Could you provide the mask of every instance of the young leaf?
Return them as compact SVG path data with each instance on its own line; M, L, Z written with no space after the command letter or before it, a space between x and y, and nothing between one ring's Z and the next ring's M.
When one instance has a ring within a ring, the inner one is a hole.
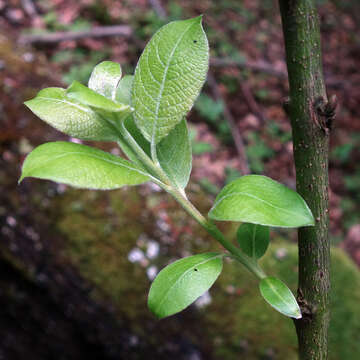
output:
M120 64L114 62L108 61L103 61L96 66L93 70L88 83L88 87L98 93L112 100L115 100L116 93L116 89L121 78L122 74Z
M192 157L191 144L186 122L185 117L166 137L162 139L157 148L158 159L162 168L172 181L180 188L184 189L189 181L192 165Z
M142 134L137 127L133 118L133 116L129 116L125 121L124 123L126 128L131 135L137 143L150 158L150 152L150 143L144 138Z
M135 110L134 114L135 122L145 137L151 144L155 145L163 138L178 124L191 108L205 80L208 67L209 52L207 39L201 25L201 16L190 20L172 22L164 26L155 34L147 45L136 66L131 102Z
M41 119L58 130L70 136L85 140L112 141L116 141L118 137L115 128L97 114L89 107L66 95L66 91L61 88L47 88L40 91L35 98L25 102L26 106Z
M95 109L100 109L110 113L111 112L130 114L131 110L129 105L120 104L113 101L100 94L76 81L73 82L66 91L67 96L80 102Z
M183 310L192 303L200 296L212 286L221 272L222 268L222 259L223 255L219 253L205 253L181 259L164 268L158 275L153 282L151 286L148 298L148 305L150 309L157 317L161 318L172 315Z
M223 188L216 198L215 202L209 213L209 217L214 220L233 221L239 221L270 226L283 227L297 227L314 225L314 219L311 211L304 200L298 193L267 177L258 175L248 175L235 180Z
M134 78L134 76L132 75L125 75L120 81L116 90L116 95L115 100L120 103L130 105L131 97L131 90Z
M185 118L158 144L157 153L159 162L163 170L169 177L179 188L184 189L188 182L190 176L192 165L191 143ZM137 127L131 115L124 122L126 128L138 144L150 158L150 144L143 136ZM126 144L119 144L127 157L136 163L137 161L131 149L127 148Z
M268 277L261 280L259 285L261 294L266 301L273 307L278 311L286 316L298 319L302 317L300 308L294 296L290 290L283 282L278 279L274 277Z
M244 223L239 226L237 233L237 240L241 249L250 257L254 259L258 259L262 257L265 253L267 249L269 242L269 227L256 224Z
M26 158L23 165L20 182L26 177L32 177L50 180L80 188L109 190L119 188L125 185L136 185L148 181L149 177L143 171L133 164L121 158L94 148L88 146L67 142L52 142L41 145L32 151Z

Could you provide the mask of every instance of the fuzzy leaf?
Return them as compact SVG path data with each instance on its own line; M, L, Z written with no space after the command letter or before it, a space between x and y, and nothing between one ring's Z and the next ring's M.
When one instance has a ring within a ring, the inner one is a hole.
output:
M131 90L134 78L134 76L132 75L125 75L120 81L117 88L116 92L116 96L115 100L120 103L130 105L131 99Z
M182 189L186 187L190 176L192 165L192 158L191 145L185 117L182 122L175 127L158 145L157 152L159 162L162 168L176 186ZM125 121L125 126L134 139L147 155L150 157L150 143L146 140L138 129L131 115ZM132 161L137 162L132 151L124 144L119 144L124 152Z
M108 61L103 61L94 67L88 83L88 87L98 93L112 100L115 100L116 93L116 89L121 78L122 74L120 64L114 62Z
M100 109L110 113L112 112L129 114L131 111L129 105L121 104L115 102L87 87L77 81L73 81L66 91L67 96L80 102L95 109Z
M187 307L212 286L222 271L222 259L223 255L219 253L205 253L181 259L164 268L158 275L153 282L151 286L148 298L148 305L150 309L157 317L162 318L172 315L181 311Z
M162 168L172 181L180 188L184 189L189 181L192 165L192 155L190 139L185 117L166 137L162 139L157 148L158 159Z
M146 174L135 165L124 159L91 147L79 144L68 142L52 142L41 145L32 151L25 159L22 169L21 181L26 177L32 177L50 180L80 188L108 190L120 188L125 185L136 185L150 180Z
M58 130L70 136L85 140L110 141L116 141L118 136L113 126L103 119L94 111L88 106L83 104L77 100L66 95L66 90L59 88L47 88L40 91L35 98L25 102L26 106L41 119Z
M247 175L239 178L224 187L217 196L214 204L209 213L209 217L214 220L231 221L238 221L277 227L297 227L314 225L314 219L311 211L304 200L299 194L283 185L267 177L258 175Z
M302 317L300 308L294 296L289 288L280 280L274 277L268 277L261 280L259 285L261 294L266 301L273 307L278 311L286 316L298 319Z
M163 138L178 124L191 108L202 87L205 80L208 67L209 52L207 39L201 24L201 16L190 20L172 22L164 26L155 34L147 45L137 65L132 90L132 105L135 109L134 118L137 125L147 140L152 144L156 144Z
M265 253L269 244L269 227L256 224L244 223L239 226L237 233L237 240L241 249L242 249L245 254L254 259L258 259L262 257Z

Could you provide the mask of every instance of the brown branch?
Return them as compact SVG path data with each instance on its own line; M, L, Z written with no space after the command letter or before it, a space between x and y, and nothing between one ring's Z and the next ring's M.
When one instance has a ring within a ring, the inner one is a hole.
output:
M243 175L251 173L250 172L246 154L245 149L244 143L236 125L236 122L232 114L226 104L226 102L220 91L217 83L213 75L209 72L207 80L208 84L212 91L215 98L223 103L224 107L224 116L229 125L236 149L238 153L239 159L240 170Z
M149 0L149 2L151 6L157 15L162 19L166 19L167 17L167 13L163 6L161 4L159 0Z
M21 3L24 10L29 17L34 18L39 16L38 12L35 5L34 4L32 0L21 0Z
M244 97L245 102L246 102L251 113L253 113L259 120L261 124L264 124L266 119L263 113L251 92L251 90L247 83L241 79L240 79L239 83L240 87L240 89Z
M232 59L226 58L211 58L210 64L215 67L222 67L233 66L238 67L244 69L249 69L254 71L261 72L281 78L286 79L287 75L285 71L276 70L273 65L267 62L263 61L237 61Z
M41 34L27 35L23 35L19 37L19 42L23 44L55 44L64 41L74 40L78 40L86 38L95 38L117 36L130 37L133 33L131 27L126 25L117 25L115 26L111 26L95 27L88 30L72 32L73 31L63 32L58 32Z
M284 71L275 69L272 64L262 60L258 61L239 61L227 58L212 58L210 61L211 66L218 67L237 67L241 69L248 69L257 72L263 73L283 79L287 79L287 73ZM350 81L340 77L334 76L329 74L325 74L325 79L326 85L330 86L334 88L346 88L358 83L355 81Z

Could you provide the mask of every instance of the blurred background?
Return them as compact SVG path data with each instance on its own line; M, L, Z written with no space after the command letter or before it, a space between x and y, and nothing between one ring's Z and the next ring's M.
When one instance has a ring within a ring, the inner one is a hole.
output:
M0 359L12 360L149 359L199 360L206 359L296 359L297 344L292 322L270 308L258 295L256 279L242 268L226 263L222 274L212 289L185 311L175 316L157 322L147 309L146 298L151 281L161 268L180 257L219 248L166 194L149 184L117 191L101 192L78 190L50 182L30 179L17 186L22 160L34 147L44 142L69 139L36 118L22 103L43 87L58 86L65 87L76 79L86 84L93 66L105 59L119 62L125 74L132 74L145 44L158 28L169 21L204 14L204 27L210 42L211 62L208 80L189 117L193 147L194 159L189 196L205 214L222 185L245 173L265 174L293 188L295 184L290 124L282 108L282 102L288 92L286 68L278 5L274 0L173 1L145 0L0 0ZM331 138L330 166L331 240L333 245L330 344L330 359L358 359L360 352L360 161L360 32L360 5L358 1L318 0L321 22L324 69L328 93L337 95L340 105ZM271 232L272 242L263 264L269 273L279 276L295 290L297 279L296 230L275 230ZM111 143L94 144L119 156L119 149ZM237 224L226 224L222 229L232 238Z

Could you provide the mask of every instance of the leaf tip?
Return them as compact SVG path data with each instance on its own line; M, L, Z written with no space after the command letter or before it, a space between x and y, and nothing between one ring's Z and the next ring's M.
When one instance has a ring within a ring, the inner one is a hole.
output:
M32 103L34 99L30 99L26 101L25 100L24 104L28 109L32 111Z
M23 180L26 176L23 174L21 174L20 178L18 180L17 184L20 185Z
M71 96L73 91L74 91L74 87L76 91L76 87L78 87L79 82L77 80L73 80L66 90L65 91L66 94Z
M303 225L304 226L315 226L315 219L313 215L311 210L308 207L308 222Z
M302 318L302 313L301 315L300 309L299 312L294 316L295 320L296 318L297 320Z
M151 288L149 294L147 304L148 308L153 315L158 319L162 319L167 316L163 314L158 310L160 309L157 309L156 304L152 301L151 296Z

